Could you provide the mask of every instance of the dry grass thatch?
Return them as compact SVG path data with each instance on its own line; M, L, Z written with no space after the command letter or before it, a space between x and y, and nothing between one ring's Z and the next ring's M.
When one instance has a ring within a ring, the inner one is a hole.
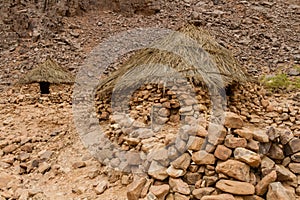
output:
M244 82L248 80L247 76L244 72L239 64L230 51L220 45L211 37L207 31L193 25L187 25L178 31L182 34L172 33L160 41L158 41L149 48L137 51L134 55L117 70L101 81L97 89L98 93L109 93L113 90L121 90L127 87L136 86L137 82L141 80L152 80L156 78L161 79L174 77L178 73L183 76L192 83L196 85L205 85L209 87L222 88L237 82Z
M45 82L53 84L70 84L74 83L74 76L68 71L62 68L59 64L54 61L50 59L48 59L43 63L41 64L37 67L33 69L24 76L18 81L19 84L23 84L38 83Z

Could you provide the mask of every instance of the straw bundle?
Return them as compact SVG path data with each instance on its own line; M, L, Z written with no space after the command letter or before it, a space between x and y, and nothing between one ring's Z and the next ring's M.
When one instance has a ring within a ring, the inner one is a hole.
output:
M44 63L41 64L37 67L33 69L24 76L17 82L20 84L41 83L46 82L44 83L59 84L70 84L74 83L74 78L72 74L64 69L57 63L51 59L47 59Z
M123 90L126 88L136 87L139 81L152 80L169 80L178 75L178 73L195 85L205 85L209 87L219 88L223 88L236 82L244 82L248 80L247 76L244 72L239 64L231 53L226 49L220 45L211 37L207 31L193 25L188 25L175 32L160 41L158 41L149 48L137 51L134 55L117 70L101 81L97 89L97 94L109 94L113 90Z

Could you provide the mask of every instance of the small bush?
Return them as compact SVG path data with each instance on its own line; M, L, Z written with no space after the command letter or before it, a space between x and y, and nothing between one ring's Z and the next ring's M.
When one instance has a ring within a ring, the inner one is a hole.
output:
M270 77L263 77L262 79L262 83L268 88L274 90L283 89L287 89L290 85L291 84L289 80L287 75L285 74L280 74Z

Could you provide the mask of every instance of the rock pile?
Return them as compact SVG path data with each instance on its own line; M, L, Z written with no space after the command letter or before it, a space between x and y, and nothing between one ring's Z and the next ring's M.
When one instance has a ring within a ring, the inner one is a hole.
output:
M288 128L292 130L297 137L300 133L300 98L299 94L287 95L273 94L265 90L264 88L257 85L245 85L234 88L232 94L229 98L229 110L238 114L245 120L257 126L266 124L275 127L284 128Z
M129 200L150 199L186 200L191 199L210 200L237 199L256 200L265 199L269 200L280 199L296 199L300 192L299 180L300 166L300 139L293 134L290 130L270 127L265 131L254 128L246 128L241 117L231 112L227 112L224 126L216 126L207 130L203 129L192 136L191 131L188 127L183 127L180 135L182 143L187 146L188 150L182 151L177 147L178 140L174 141L175 145L171 146L177 154L171 154L170 148L166 151L161 151L159 156L155 155L149 159L150 164L146 175L136 175L134 180L128 187L128 191L127 195ZM219 134L214 134L219 131Z

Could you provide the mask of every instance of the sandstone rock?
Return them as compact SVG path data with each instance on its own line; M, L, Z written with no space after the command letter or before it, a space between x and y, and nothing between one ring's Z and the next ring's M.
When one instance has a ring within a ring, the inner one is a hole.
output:
M164 166L168 166L169 164L168 154L168 150L164 148L162 149L160 149L156 151L156 150L151 151L149 156L153 158L152 159L158 162Z
M250 180L250 167L246 164L242 162L234 160L227 160L227 161L220 163L217 164L216 171L218 173L222 173L226 175L241 181L249 182Z
M178 179L170 178L169 180L169 184L172 190L172 191L180 193L180 194L189 195L191 191L190 190L189 185L182 180L183 179Z
M170 116L170 110L166 108L162 108L158 111L158 115L163 117L167 117Z
M203 176L199 173L191 172L187 172L184 177L185 182L186 182L190 185L195 185L197 181L201 179L202 177Z
M107 181L101 181L101 182L97 184L97 185L94 189L96 194L99 195L103 193L108 187L109 182Z
M300 152L296 153L291 156L292 161L299 163L300 163Z
M80 168L86 167L86 163L82 161L78 161L78 162L73 163L72 167L75 169Z
M161 185L156 186L152 185L150 188L150 192L151 192L156 196L158 200L164 200L166 196L169 192L170 188L170 186L166 184Z
M228 148L223 145L218 145L214 153L215 157L219 159L224 161L228 159L231 155L232 154L232 150Z
M163 180L167 178L168 177L167 168L161 165L156 161L152 161L148 171L148 174L154 178L158 180Z
M234 133L238 134L239 136L248 140L252 139L253 137L253 133L250 129L246 128L243 127L242 129L238 129L234 130Z
M290 163L289 166L288 166L291 171L296 174L300 174L300 163Z
M276 168L277 176L277 180L280 181L293 181L297 180L297 178L295 174L294 174L289 170L283 166L281 165L276 165L275 170Z
M274 142L271 146L271 147L267 155L271 158L275 160L281 160L285 158L283 157L285 157L282 149L278 144L274 144Z
M131 146L135 146L139 144L139 143L142 141L138 138L124 137L123 139L125 140L127 144Z
M175 200L174 197L175 196L171 193L170 193L166 196L166 200Z
M294 136L292 132L287 130L284 130L280 132L280 140L281 144L285 145L292 140Z
M260 130L256 130L252 132L253 134L253 139L263 143L265 143L269 142L269 138L267 134Z
M189 196L185 196L185 195L179 193L175 193L174 196L174 200L190 200L190 197Z
M252 139L250 140L249 140L247 144L247 148L256 152L258 152L260 147L260 143L259 142Z
M234 113L230 112L226 112L225 115L225 119L224 126L226 126L228 128L242 128L243 126L243 119L242 121L241 117Z
M187 145L185 141L182 140L177 138L175 142L175 146L177 150L181 153L184 153L186 151L187 147L186 145Z
M14 151L19 147L15 144L9 144L11 145L7 145L7 146L3 148L3 152L6 154L12 153Z
M258 167L260 165L261 161L260 156L256 153L251 151L244 148L241 148L239 147L234 150L234 155L235 159L242 161L248 164L252 167Z
M201 199L203 196L210 195L215 191L215 188L211 187L204 187L206 188L201 188L193 190L192 194L194 198L199 199Z
M43 174L47 172L49 169L50 171L51 165L45 162L44 162L40 164L38 168L38 171Z
M223 143L224 140L227 132L226 130L223 126L212 123L210 123L208 129L208 133L207 138L206 136L208 142L213 145L215 145Z
M245 200L263 200L265 199L261 197L256 195L253 195L249 196L243 196L242 199Z
M195 163L199 165L203 165L208 164L206 165L214 164L216 159L215 159L214 155L206 152L207 151L201 150L200 151L194 152L192 155L192 159Z
M169 176L173 178L177 178L182 176L186 173L185 170L181 169L177 169L175 168L171 165L167 170L168 171L166 171Z
M282 185L280 182L274 182L269 185L269 187L266 200L285 200L290 199L288 200L296 199L289 195L289 194L286 190Z
M191 161L191 156L187 153L185 153L182 155L172 162L171 161L171 165L175 166L174 167L174 168L186 170L189 166Z
M233 195L229 194L220 194L218 195L213 195L205 196L202 198L200 199L203 200L236 200Z
M259 148L259 153L263 155L266 155L269 151L271 147L272 143L270 142L266 143L260 143Z
M140 165L142 162L142 160L139 153L131 152L130 154L126 154L125 156L127 163L129 163L131 165Z
M255 193L255 189L253 185L249 183L239 181L225 180L221 180L216 183L216 187L221 190L225 192L232 193L230 194L243 195L252 195Z
M199 137L195 136L190 136L187 144L188 149L194 151L199 151L201 148L204 142L204 138Z
M278 131L273 127L269 127L269 128L266 133L271 141L273 141L278 138L279 138L280 135Z
M257 196L258 195L263 195L267 192L269 184L276 181L277 177L277 175L276 171L272 171L272 172L268 174L260 180L256 186L255 187Z
M127 188L127 196L128 200L139 200L139 198L141 194L143 188L147 180L145 180L147 179L143 177L141 178L135 178L137 179L133 181Z
M300 139L298 138L294 138L290 140L284 147L284 153L287 155L291 155L296 153L300 151Z
M168 149L168 156L169 160L172 160L177 159L180 154L175 147L176 146L170 146Z
M203 178L203 180L202 184L206 187L210 187L216 185L214 184L218 181L218 177L216 175L214 176L209 175L211 176L203 176L202 180Z
M282 165L285 167L287 167L291 162L291 158L289 157L285 157L282 161Z
M275 162L268 157L266 156L265 155L262 159L261 163L261 167L263 175L264 176L268 174L275 169Z
M141 198L145 198L147 196L150 186L153 184L154 180L152 179L147 179L147 180L141 192L140 196Z
M38 154L41 160L44 161L48 161L51 157L53 155L53 151L44 150L44 151L39 152Z
M227 135L225 139L224 145L229 148L245 147L247 146L247 140L244 138L238 138L231 135Z
M11 182L13 182L16 178L13 176L5 172L0 172L0 188L4 188L3 189L7 187L10 183Z

